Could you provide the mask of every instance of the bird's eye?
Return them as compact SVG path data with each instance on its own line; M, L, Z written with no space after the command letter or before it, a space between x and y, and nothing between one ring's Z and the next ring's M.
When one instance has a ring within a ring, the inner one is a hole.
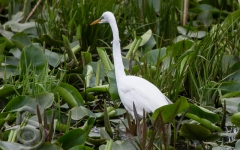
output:
M103 15L101 18L100 16L100 20L103 20L104 19Z

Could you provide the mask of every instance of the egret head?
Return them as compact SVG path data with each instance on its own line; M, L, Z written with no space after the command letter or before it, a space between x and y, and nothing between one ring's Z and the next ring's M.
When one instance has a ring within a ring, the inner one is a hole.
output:
M108 11L106 12L104 12L101 17L90 24L91 25L93 25L99 23L108 23L114 19L114 17L113 13L112 13Z

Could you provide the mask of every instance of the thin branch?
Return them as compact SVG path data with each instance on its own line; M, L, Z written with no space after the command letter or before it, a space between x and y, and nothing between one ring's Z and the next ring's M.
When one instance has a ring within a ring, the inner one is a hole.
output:
M37 8L40 4L42 0L39 0L30 13L25 21L26 22L32 17L35 12Z

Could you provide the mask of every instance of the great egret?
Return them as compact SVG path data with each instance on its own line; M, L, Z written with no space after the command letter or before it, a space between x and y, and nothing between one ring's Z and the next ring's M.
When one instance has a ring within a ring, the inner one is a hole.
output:
M145 112L153 112L158 108L162 106L167 105L172 103L158 88L148 81L142 78L135 76L127 76L124 71L124 68L122 60L120 45L119 33L115 17L114 17L113 13L106 11L108 12L104 12L100 18L90 24L93 25L99 23L109 23L111 27L113 35L113 39L112 44L114 63L116 79L118 91L121 101L126 109L134 118L133 103L134 102L137 112L138 116L143 116L143 109L145 109Z

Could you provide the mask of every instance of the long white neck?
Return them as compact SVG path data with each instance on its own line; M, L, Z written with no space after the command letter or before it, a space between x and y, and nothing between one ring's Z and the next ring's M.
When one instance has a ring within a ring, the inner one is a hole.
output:
M110 22L109 23L111 27L113 35L112 48L113 46L113 55L114 61L115 73L118 86L121 82L119 81L126 76L125 72L124 71L124 67L121 54L120 41L119 37L119 33L115 18L112 18Z

